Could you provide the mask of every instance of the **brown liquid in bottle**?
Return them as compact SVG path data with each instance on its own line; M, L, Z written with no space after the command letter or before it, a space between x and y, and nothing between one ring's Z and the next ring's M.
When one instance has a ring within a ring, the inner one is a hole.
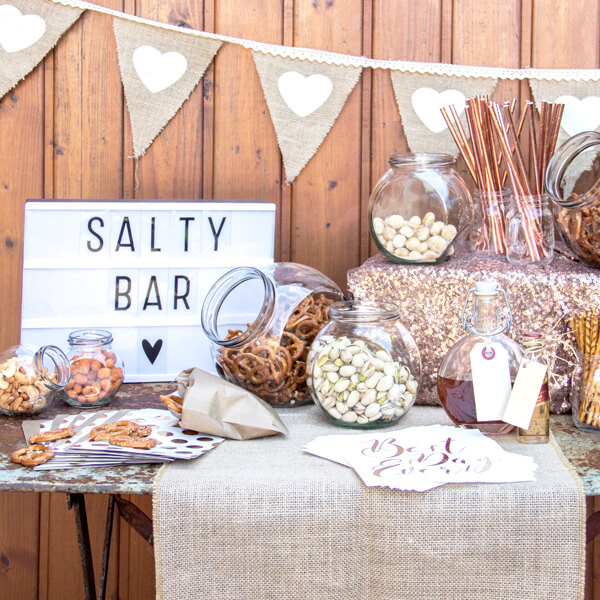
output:
M438 393L445 411L455 424L471 428L476 428L487 434L502 434L507 433L513 430L514 426L502 421L477 422L473 382L470 380L458 380L440 377L437 382Z

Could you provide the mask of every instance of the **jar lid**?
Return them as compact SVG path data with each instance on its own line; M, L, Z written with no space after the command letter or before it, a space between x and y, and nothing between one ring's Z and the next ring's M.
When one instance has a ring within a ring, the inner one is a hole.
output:
M559 147L549 161L545 176L545 186L553 202L563 208L581 208L592 202L596 201L600 196L600 178L595 174L598 170L593 167L600 157L600 133L592 131L587 131L572 136ZM582 178L585 173L590 174Z
M368 302L355 300L337 302L331 305L330 310L330 317L334 319L353 322L363 322L384 321L398 318L399 312L399 308L396 304L379 302Z
M111 332L107 330L97 329L80 329L71 332L68 337L68 343L71 345L83 345L94 344L105 345L113 342L113 337Z
M410 166L414 167L423 166L450 166L455 164L455 159L451 154L441 153L392 153L389 158L389 162L392 167Z

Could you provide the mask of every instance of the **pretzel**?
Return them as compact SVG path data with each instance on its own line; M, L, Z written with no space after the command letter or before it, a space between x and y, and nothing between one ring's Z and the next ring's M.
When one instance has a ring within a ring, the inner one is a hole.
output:
M29 438L29 444L37 444L41 442L45 442L54 441L70 437L75 434L75 429L74 425L69 427L32 434Z
M131 435L120 435L109 438L109 444L118 446L135 448L136 449L150 449L159 443L155 439L146 437L144 438Z
M130 435L141 438L149 436L152 431L152 427L150 426L142 426L138 425L137 427Z
M159 398L166 406L169 409L177 413L182 413L183 399L177 396L172 395L166 396L168 395L160 395Z
M11 461L26 466L36 466L46 462L54 456L53 450L48 446L41 444L33 444L17 450L12 453L11 457Z
M297 400L307 396L306 381L306 360L309 348L315 336L329 320L329 308L334 300L322 294L307 296L298 304L292 310L280 338L264 338L236 347L220 348L217 357L217 366L228 379L249 390L272 404L279 405L292 404ZM230 330L226 339L231 339L240 335L241 330ZM286 301L282 298L282 306L286 308ZM292 307L288 303L287 310Z
M124 420L125 421L119 421L112 423L100 425L93 428L90 432L90 439L96 441L105 440L117 435L128 435L135 431L139 426L133 422Z

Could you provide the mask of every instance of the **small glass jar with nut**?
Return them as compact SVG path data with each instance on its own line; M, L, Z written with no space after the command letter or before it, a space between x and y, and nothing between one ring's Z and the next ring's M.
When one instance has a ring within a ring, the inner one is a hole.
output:
M356 428L375 428L393 425L409 410L416 400L419 384L421 365L419 350L408 330L400 323L397 306L389 304L349 301L334 303L330 309L331 321L317 336L311 347L307 362L308 377L307 382L313 399L330 421L337 425Z
M9 348L0 354L0 413L11 416L27 416L34 415L40 412L51 403L56 392L62 389L69 379L70 372L68 359L61 349L55 346L44 346L38 349L29 345L17 345Z
M63 398L69 405L82 408L94 408L104 406L110 403L122 384L124 376L124 369L123 362L119 356L112 348L113 336L108 330L91 330L81 329L70 333L68 339L70 348L67 354L70 362L71 376L63 391Z
M440 154L392 154L389 161L391 167L378 182L371 193L369 213L371 234L376 244L386 257L396 263L419 264L433 264L441 262L451 257L470 229L473 217L472 200L465 183L454 168L454 160L450 155Z

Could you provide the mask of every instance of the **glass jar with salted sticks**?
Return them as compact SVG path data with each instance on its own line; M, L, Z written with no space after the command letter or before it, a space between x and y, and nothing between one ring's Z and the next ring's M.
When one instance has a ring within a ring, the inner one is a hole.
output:
M331 422L339 426L368 429L393 425L409 410L416 400L420 379L421 363L419 350L413 338L401 322L398 307L394 304L354 301L334 303L330 309L331 322L321 330L312 344L307 363L309 388L315 402Z
M323 326L329 322L330 306L345 297L337 284L316 269L295 263L280 262L261 268L241 267L230 270L214 283L204 300L201 316L202 327L210 342L216 370L221 377L250 391L274 406L296 406L310 402L311 398L306 383L306 360L311 343Z

